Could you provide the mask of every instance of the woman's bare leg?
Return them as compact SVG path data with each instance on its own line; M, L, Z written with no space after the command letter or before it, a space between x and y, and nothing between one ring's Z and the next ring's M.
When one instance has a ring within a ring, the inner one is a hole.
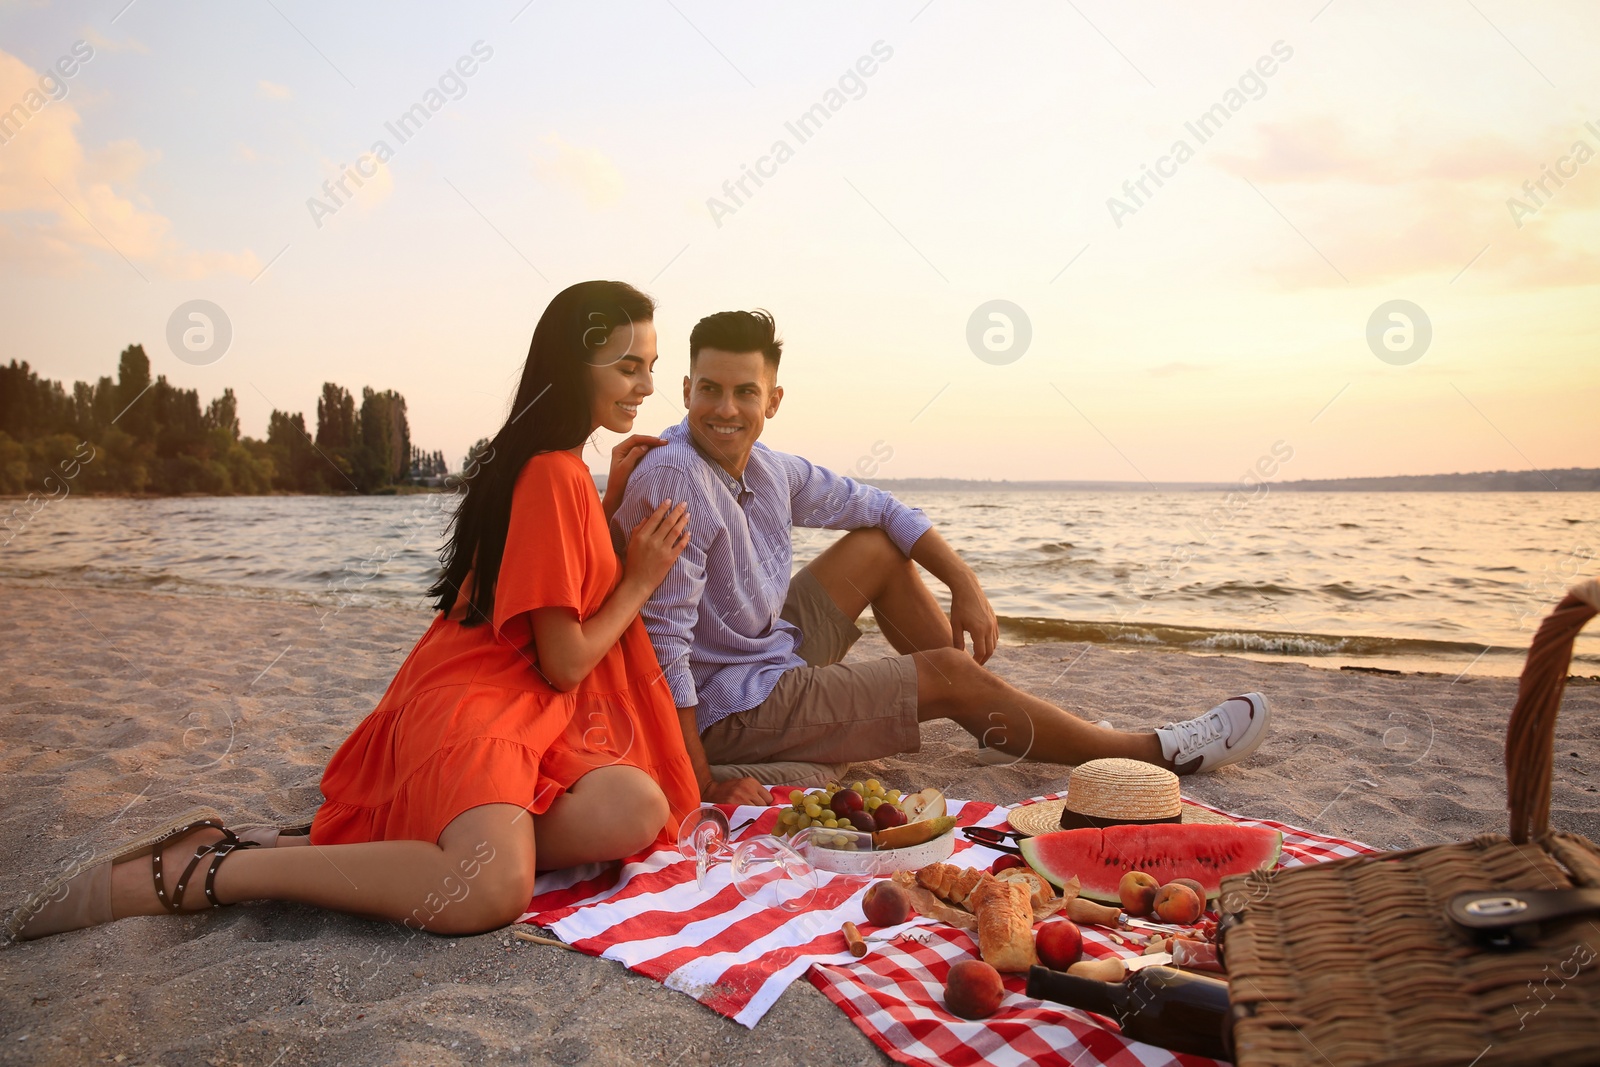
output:
M518 918L531 898L535 871L534 820L519 805L495 804L473 808L454 819L441 834L437 844L418 841L387 841L341 845L239 850L227 856L219 868L215 889L223 903L257 899L289 900L409 925L442 934L467 934L498 928ZM112 870L113 913L119 917L163 912L152 888L149 859L143 858L119 864ZM170 890L197 845L217 839L215 831L192 834L167 847L163 860ZM204 905L202 861L185 894L186 910Z
M539 849L538 864L541 871L624 858L649 847L669 819L669 804L659 785L646 772L630 766L610 766L588 772L550 806L547 812L533 818Z

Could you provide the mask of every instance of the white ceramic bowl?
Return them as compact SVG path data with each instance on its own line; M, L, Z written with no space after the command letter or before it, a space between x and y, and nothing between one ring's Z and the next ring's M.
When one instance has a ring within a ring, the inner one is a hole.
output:
M955 847L955 827L943 835L917 845L879 851L866 852L812 847L806 849L806 859L817 869L837 873L870 876L890 875L899 871L919 869L929 864L944 861L952 855Z

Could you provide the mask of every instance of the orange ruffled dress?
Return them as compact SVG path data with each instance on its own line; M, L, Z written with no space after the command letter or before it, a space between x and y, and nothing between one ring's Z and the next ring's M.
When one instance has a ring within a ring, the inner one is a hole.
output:
M620 568L592 478L584 462L566 451L534 455L520 473L514 490L509 530L494 602L493 625L464 626L440 613L409 655L378 705L332 757L321 783L325 799L312 824L311 841L317 845L405 839L435 842L452 819L478 805L509 802L538 815L589 770L620 764L643 769L664 789L672 813L657 846L673 847L680 820L700 803L697 783L682 740L675 705L643 625L637 617L584 681L570 694L555 690L539 674L529 611L564 605L586 620L599 610L619 581Z

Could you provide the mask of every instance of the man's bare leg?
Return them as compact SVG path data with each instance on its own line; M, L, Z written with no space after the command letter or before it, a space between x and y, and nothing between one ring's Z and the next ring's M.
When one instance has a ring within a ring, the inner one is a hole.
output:
M1159 739L1153 731L1135 733L1106 729L1083 720L1048 702L1016 689L978 663L968 652L953 647L949 620L919 576L917 567L878 529L862 529L846 534L807 566L843 613L853 619L870 606L883 634L900 654L917 654L919 721L947 718L958 723L985 746L1015 756L1069 765L1106 757L1132 758L1166 767Z
M980 665L963 651L946 648L917 653L919 721L947 718L962 726L985 746L1014 756L1061 764L1076 764L1097 758L1124 757L1171 768L1163 757L1159 737L1153 732L1129 732L1107 729L1087 722L1046 701L1016 689Z
M893 648L901 654L952 646L951 623L919 575L917 565L907 558L881 530L874 528L852 531L834 543L807 566L846 617L855 620L870 606L876 623Z

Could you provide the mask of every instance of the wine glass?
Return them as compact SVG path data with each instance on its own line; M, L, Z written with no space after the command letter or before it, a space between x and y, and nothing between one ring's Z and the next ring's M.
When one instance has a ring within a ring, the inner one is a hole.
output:
M818 856L818 850L826 849L838 854L871 851L871 835L863 832L815 827L802 829L787 840L764 834L734 846L727 816L716 805L704 804L686 816L680 827L678 846L681 855L696 862L697 887L704 892L710 867L728 861L733 883L743 896L759 905L797 913L810 905L823 883L822 870L847 881L853 886L870 880L861 876L833 872L826 856Z
M808 828L798 831L789 841L763 834L740 844L733 852L731 867L733 882L743 896L762 907L773 907L792 912L804 910L812 903L823 884L822 872L828 870L817 850L866 851L871 849L871 834L846 830ZM844 879L853 886L865 883L867 878L829 871L834 879Z
M744 897L764 908L774 907L793 912L802 911L814 899L821 882L816 870L799 851L774 836L762 835L741 844L736 849L731 860L731 869L734 885Z
M702 804L697 810L686 815L680 827L678 846L680 854L696 861L697 886L704 892L707 874L711 866L731 858L732 852L730 826L726 815L714 804Z

